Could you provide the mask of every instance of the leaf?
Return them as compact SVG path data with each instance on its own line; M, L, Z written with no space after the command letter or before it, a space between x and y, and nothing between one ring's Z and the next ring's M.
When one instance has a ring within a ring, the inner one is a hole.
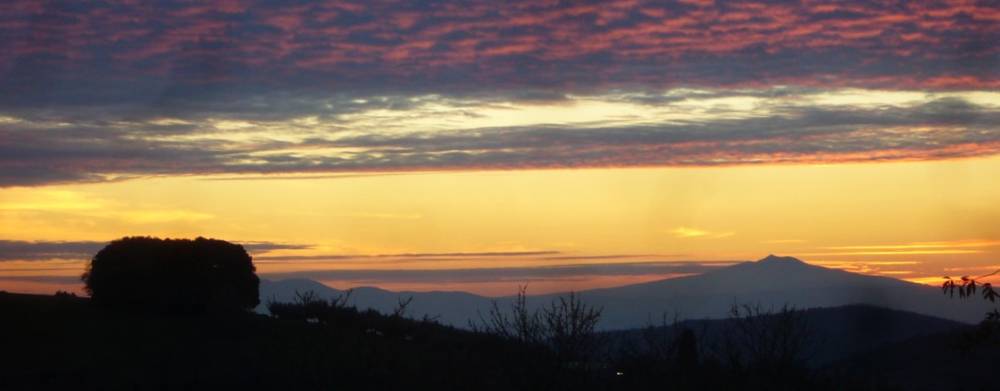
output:
M990 283L984 283L982 292L983 294L983 298L992 302L995 302L1000 295L995 291Z
M954 281L950 280L948 281L947 281L943 284L942 289L944 293L949 295L954 298L954 291L955 285Z

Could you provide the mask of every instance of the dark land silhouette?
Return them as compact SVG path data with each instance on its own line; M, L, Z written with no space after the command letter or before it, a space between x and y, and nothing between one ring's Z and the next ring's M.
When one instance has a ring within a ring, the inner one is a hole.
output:
M423 297L394 295L392 307L383 311L355 306L355 292L336 293L299 290L284 299L262 297L267 314L250 311L258 303L257 280L250 257L237 245L213 239L172 240L138 237L114 241L96 255L84 278L92 299L61 292L53 296L0 293L0 390L76 389L87 390L254 389L357 390L428 389L455 390L726 390L990 390L1000 356L1000 336L992 314L974 324L864 304L806 309L749 301L732 304L715 319L683 319L663 308L658 318L648 317L643 327L609 330L599 326L611 308L595 304L588 293L528 297L523 289L515 296L492 301L461 329L413 311ZM816 276L829 275L793 259L770 257L762 261L732 267L753 279L787 266L805 271L791 276L812 276L802 281L787 278L781 282L793 286L822 283ZM725 281L723 270L686 284ZM951 289L962 289L961 298L978 298L964 281ZM652 283L616 290L645 292L662 284Z

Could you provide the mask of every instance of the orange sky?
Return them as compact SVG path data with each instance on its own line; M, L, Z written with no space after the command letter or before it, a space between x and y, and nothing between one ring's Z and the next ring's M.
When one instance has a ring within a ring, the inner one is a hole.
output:
M15 241L106 241L126 235L177 237L209 236L240 242L267 242L300 245L296 248L255 252L259 272L266 277L312 277L339 287L369 285L416 290L451 289L497 295L512 292L518 283L529 282L535 292L618 285L685 274L673 269L651 269L602 275L598 268L620 263L753 260L771 253L797 256L814 263L856 271L932 283L945 274L979 274L998 267L1000 250L1000 182L990 180L1000 172L1000 156L939 161L808 165L758 165L733 167L488 171L449 172L283 179L189 176L150 178L107 183L0 189L0 238ZM66 279L81 272L81 260L0 261L0 289L36 291L79 288L79 284ZM447 270L514 268L520 272L490 280L481 276L449 275ZM532 268L577 265L571 271L533 274ZM400 270L424 270L420 276L394 275ZM342 278L337 270L350 270Z

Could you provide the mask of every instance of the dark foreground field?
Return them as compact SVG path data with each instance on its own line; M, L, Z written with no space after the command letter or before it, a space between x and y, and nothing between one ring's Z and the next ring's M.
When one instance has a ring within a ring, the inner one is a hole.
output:
M423 386L444 389L514 389L526 387L525 379L541 379L534 373L516 373L535 368L525 361L537 355L491 336L462 331L429 323L371 314L359 313L334 326L294 320L279 320L257 315L226 317L173 317L114 313L95 308L84 298L0 294L0 311L4 319L0 327L0 361L0 389L119 389L123 390L198 389L399 389ZM517 364L517 368L506 368L507 363Z
M260 389L415 389L476 390L589 389L753 389L769 390L828 389L942 389L993 390L1000 359L996 346L959 350L968 332L936 334L888 344L816 369L793 362L776 365L750 362L738 368L699 352L707 347L692 348L692 353L668 352L664 355L625 354L605 346L587 362L564 362L547 348L403 317L343 309L327 319L311 321L275 318L248 314L224 317L175 317L159 315L113 312L94 307L87 299L65 296L43 296L0 293L0 390L68 389L87 390ZM684 351L685 343L668 345Z

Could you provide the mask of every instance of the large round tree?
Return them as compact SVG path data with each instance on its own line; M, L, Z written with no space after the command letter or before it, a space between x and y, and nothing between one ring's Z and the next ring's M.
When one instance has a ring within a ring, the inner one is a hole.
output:
M259 304L259 281L251 258L242 246L224 241L199 237L195 239L162 239L150 237L126 237L110 243L95 255L82 277L87 291L95 303L112 308L185 314L195 314L248 311Z

